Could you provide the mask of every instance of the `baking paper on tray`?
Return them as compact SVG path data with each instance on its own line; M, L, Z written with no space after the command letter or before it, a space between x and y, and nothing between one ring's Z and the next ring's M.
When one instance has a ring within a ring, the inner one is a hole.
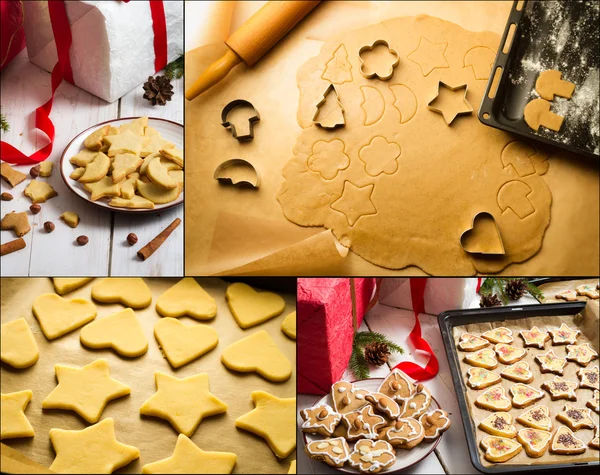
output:
M102 419L112 416L115 420L116 435L120 442L138 447L141 453L140 458L118 471L122 473L140 473L142 465L168 457L173 453L178 434L167 421L152 417L140 416L139 409L143 402L155 393L154 371L160 371L182 378L204 372L209 373L210 391L230 406L226 413L205 418L191 438L203 450L235 452L238 457L234 473L287 473L295 452L280 462L263 439L235 427L235 419L255 408L250 395L253 390L264 390L278 397L290 398L296 396L296 343L281 332L281 324L286 315L295 310L295 295L283 295L286 303L285 311L281 315L248 330L239 328L229 310L225 300L226 283L218 279L197 279L203 288L216 299L218 310L215 320L203 322L216 329L220 338L216 348L198 359L174 371L163 356L153 335L153 326L162 318L155 311L156 299L179 279L145 279L153 294L153 302L147 309L135 310L149 343L149 352L138 358L122 358L111 350L90 350L79 343L79 329L53 341L47 341L31 311L32 301L40 294L54 291L51 280L44 278L21 278L1 280L1 323L24 317L31 327L40 352L39 361L27 370L16 370L5 364L1 365L0 384L3 393L32 389L33 397L25 412L35 431L35 437L26 439L9 439L2 442L44 466L49 467L55 456L47 434L52 427L78 431L90 425L72 411L41 410L41 402L56 386L54 364L82 366L102 357L109 361L111 376L133 388L130 395L109 402L102 415ZM291 378L283 383L269 382L255 373L234 373L225 368L220 361L221 354L227 346L243 337L262 329L268 331L280 349L292 363L294 370ZM96 304L99 319L123 308L120 304ZM64 297L91 298L92 282ZM182 316L181 321L188 324L198 321Z
M520 330L527 329L537 326L541 331L558 328L563 322L573 328L578 328L581 332L577 340L578 344L590 342L595 351L599 351L599 311L598 301L591 301L579 315L532 317L521 319L480 323L453 327L453 335L456 346L462 334L466 332L479 335L491 329L502 326L512 329L514 339L513 346L524 349L522 337L518 336ZM563 410L566 402L570 403L579 408L585 408L587 402L593 395L592 389L576 389L577 401L560 400L552 401L548 393L541 388L542 382L554 380L555 373L541 373L539 364L534 360L534 356L545 352L552 348L557 356L564 358L567 353L565 345L552 346L550 341L545 344L545 350L529 347L526 356L522 361L528 362L535 379L529 385L540 390L545 394L544 398L523 409L513 408L508 411L513 417L513 423L518 431L526 427L515 421L516 417L539 403L549 407L554 430L563 423L556 420L556 415ZM474 403L477 397L489 388L474 390L466 385L467 372L472 366L463 361L463 357L469 353L456 349L459 357L463 388L472 420L471 430L475 431L476 439L481 463L486 467L496 465L485 460L484 453L479 444L488 434L476 428L481 421L493 413L490 411L476 407ZM599 451L588 447L585 453L578 455L555 455L547 451L541 458L530 458L524 449L516 456L500 465L532 465L599 461ZM580 382L576 374L581 367L574 362L568 362L561 377L569 382ZM593 437L593 429L580 429L574 434L587 445ZM500 384L510 399L509 389L515 383L502 377ZM491 371L498 374L508 366L498 362L498 367ZM599 423L599 414L591 411L594 420ZM588 368L598 364L598 359L589 364ZM494 348L492 344L487 348Z
M560 281L546 283L539 286L539 290L544 294L544 303L561 302L565 302L565 300L556 298L556 295L560 292L568 290L574 290L581 285L592 285L595 287L598 283L598 278L593 279L588 279ZM586 296L577 296L577 300L582 301L586 301L593 300Z

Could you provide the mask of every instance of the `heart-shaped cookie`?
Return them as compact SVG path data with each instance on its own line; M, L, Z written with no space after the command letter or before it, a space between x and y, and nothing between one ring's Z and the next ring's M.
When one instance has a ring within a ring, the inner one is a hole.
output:
M504 388L500 386L496 386L487 390L476 399L475 404L479 407L493 411L508 411L512 406L510 399L506 395Z
M504 343L508 344L512 343L514 339L512 335L513 335L512 330L505 327L498 327L488 331L482 334L482 337L486 339L492 343Z
M468 370L468 378L467 383L471 388L476 389L482 389L488 387L497 383L501 381L501 377L495 373L482 368L477 367L473 367Z
M527 407L536 401L544 397L544 393L530 386L520 383L518 383L511 386L510 391L512 398L512 404L514 407L521 408Z
M464 359L464 361L471 365L488 369L493 369L497 367L498 363L495 357L496 355L495 351L491 349L483 349L467 355Z
M577 408L567 403L564 408L556 417L556 419L566 424L569 428L575 431L584 428L588 428L593 429L595 426L590 409Z
M481 445L485 451L485 457L488 461L496 463L500 462L504 462L512 458L522 451L522 445L511 439L492 436L487 436L481 441Z
M538 405L519 415L516 420L520 423L531 428L540 430L551 431L552 429L552 421L550 417L550 412L547 406L542 405Z
M519 431L517 435L517 440L524 446L527 453L530 457L537 458L543 456L551 442L552 435L550 432L542 430L527 428Z
M582 453L586 451L586 447L582 440L576 437L571 430L565 426L560 426L555 433L551 443L550 452L557 454L569 455Z
M128 307L139 309L149 306L152 300L152 295L150 290L142 278L106 278L93 283L91 295L94 300L104 303L120 303Z
M550 372L563 375L564 367L567 363L567 360L563 358L559 358L554 352L553 350L550 350L544 354L536 355L534 359L540 364L540 369L542 373L546 373Z
M431 394L427 388L423 384L418 384L416 390L415 394L405 401L400 418L408 418L410 417L417 418L421 415L426 412L430 405L431 401Z
M522 349L504 343L500 343L495 345L494 349L498 356L499 361L504 364L512 364L524 358L526 354L526 350Z
M489 341L483 338L474 335L469 333L463 333L460 337L458 345L459 348L464 351L476 351L485 347L489 345Z
M246 329L266 321L282 313L285 308L285 302L283 298L276 294L271 292L258 292L248 285L240 282L227 286L226 297L229 308L236 321L240 327Z
M103 318L98 319L84 327L81 331L80 336L80 340L83 345L93 349L110 348L114 349L119 354L128 357L137 357L147 352L148 348L148 343L141 325L132 309L128 308Z
M158 313L164 317L174 317L189 316L196 319L203 320L208 320L216 317L217 309L215 299L204 290L197 282L194 278L188 277L182 279L162 294L156 301L156 309Z
M56 278L52 278L54 287L56 291L59 295L63 295L79 288L91 281L93 278Z
M503 255L505 252L500 232L493 216L487 212L480 212L474 216L472 228L463 232L460 239L460 243L465 252L471 254L482 254Z
M529 330L523 330L518 333L523 338L524 342L524 346L529 347L535 347L543 349L546 341L550 340L550 334L546 331L540 331L538 327L534 326Z
M407 375L398 369L393 369L389 375L383 381L377 391L378 392L390 397L397 401L403 402L403 400L408 398L414 394L416 388Z
M51 340L66 334L84 325L96 317L96 308L94 304L87 300L79 298L67 300L56 294L42 294L35 299L32 307L34 315L38 321L43 332L47 339Z
M530 369L528 363L524 361L520 361L506 368L501 372L501 376L512 381L524 383L531 383L533 380L533 374Z
M518 432L512 423L512 417L510 413L506 412L495 412L479 423L478 427L485 432L495 436L509 438L515 438Z
M358 388L346 381L338 381L331 386L331 397L335 411L344 414L357 410L368 404L366 397L369 393L368 391Z
M178 368L196 359L216 347L218 343L218 334L213 328L207 325L199 324L187 325L177 319L171 318L165 318L158 321L154 328L154 335L167 360L172 367Z
M229 369L242 372L256 372L268 380L277 382L289 379L292 373L292 365L286 356L280 351L275 342L266 331L261 330L234 343L225 349L221 357L222 363Z

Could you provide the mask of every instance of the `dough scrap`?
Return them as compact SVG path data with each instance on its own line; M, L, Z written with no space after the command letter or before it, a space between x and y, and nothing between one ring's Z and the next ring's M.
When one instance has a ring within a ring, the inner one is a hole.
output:
M20 369L28 368L37 362L39 355L39 350L31 330L27 322L23 317L6 323L0 326L0 360L5 363L15 368Z
M84 325L92 320L96 317L96 306L91 302L84 299L78 298L67 300L56 294L47 293L39 296L34 300L32 308L34 315L38 321L43 332L47 339L51 340L64 335Z
M150 290L142 278L105 278L96 282L92 288L91 295L94 300L105 303L120 303L128 307L136 309L141 309L150 305L152 300L152 295Z
M218 343L218 334L213 328L203 324L187 325L176 319L172 318L163 318L154 326L154 335L167 360L173 368L178 368L194 360L216 347Z
M292 365L285 355L280 351L275 342L265 330L261 330L232 344L225 349L221 356L222 363L228 368L235 371L244 372L256 372L268 380L278 382L285 381L290 378L292 371Z
M287 336L292 339L296 340L296 310L287 315L282 323L281 328L282 332Z
M55 290L59 295L63 295L79 288L83 286L92 280L93 280L93 277L81 278L57 278L52 278Z
M24 412L33 395L32 390L25 390L17 392L9 393L0 395L0 440L13 438L34 437L34 431Z
M229 285L226 291L226 299L230 310L232 314L241 328L246 329L266 321L282 313L285 308L285 303L284 299L275 293L267 292L257 292L250 286L244 283L238 282Z
M182 279L166 291L157 299L156 306L157 312L164 317L175 317L188 316L200 320L208 320L214 318L217 312L217 306L214 298L206 292L194 278L188 277Z

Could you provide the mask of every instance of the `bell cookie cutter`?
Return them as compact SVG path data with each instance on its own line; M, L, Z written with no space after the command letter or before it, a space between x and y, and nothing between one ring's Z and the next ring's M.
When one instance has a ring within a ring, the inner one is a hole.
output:
M259 188L260 184L260 177L257 170L251 163L246 160L238 158L227 160L219 165L215 170L213 178L219 181L220 183L229 184L241 187L248 187ZM248 176L238 177L233 177L227 172L233 168L243 169L247 172Z
M233 137L234 138L241 142L253 140L254 136L253 123L260 121L260 116L256 108L248 101L241 99L240 99L229 102L223 109L221 114L222 126L230 129ZM249 126L248 124L249 130L247 135L238 135L235 126L227 120L229 114L234 108L243 107L251 108L253 112L252 116L248 118Z
M472 226L461 234L460 240L460 244L462 249L469 254L476 255L498 256L502 256L506 254L499 228L494 217L491 213L487 212L479 212L473 217ZM465 243L465 239L468 234L472 232L475 228L475 224L479 216L483 217L486 216L492 219L496 233L498 241L500 245L501 251L499 252L494 252L478 250L470 250L466 248Z
M360 71L363 76L368 79L375 78L385 81L390 79L393 75L395 67L398 66L400 60L400 56L397 51L390 47L389 43L385 40L380 39L375 41L372 45L367 45L363 46L359 49ZM386 46L389 52L396 57L395 61L390 65L390 73L382 76L375 71L370 73L364 73L364 61L362 55L364 52L371 51L378 46Z
M313 116L312 121L317 124L323 128L328 129L334 129L337 127L341 127L345 126L345 122L344 109L339 99L339 95L336 88L333 84L329 84L329 85L323 94L322 98L316 105L316 110ZM317 121L320 112L320 108L327 102L327 98L331 91L333 91L335 95L335 99L340 109L342 117L342 122L329 125L326 125L321 122Z
M426 105L428 109L440 114L443 118L447 126L450 126L453 121L460 115L469 115L473 113L473 108L471 104L467 101L468 84L464 84L454 87L450 86L446 83L442 81L438 81L437 93L435 97ZM464 89L463 103L469 108L465 111L457 112L452 119L448 122L444 113L442 109L431 106L431 105L439 96L440 90L440 86L442 86L453 92L459 90Z

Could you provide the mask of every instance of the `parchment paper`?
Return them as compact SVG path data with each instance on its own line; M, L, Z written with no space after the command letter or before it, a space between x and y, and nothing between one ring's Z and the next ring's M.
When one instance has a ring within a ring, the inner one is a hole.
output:
M596 286L598 283L598 278L593 279L587 279L564 281L549 282L549 283L540 285L538 288L543 292L545 298L543 302L545 303L560 302L566 302L562 299L556 299L555 296L560 292L567 290L574 290L581 285L592 285ZM577 300L582 301L594 300L586 296L577 296Z
M514 342L510 344L523 349L523 339L517 334L520 330L529 329L537 325L541 331L559 327L564 322L572 328L578 328L581 332L577 340L578 344L589 342L597 352L599 347L599 314L597 302L589 302L584 311L577 315L537 317L467 325L454 327L453 332L455 343L457 345L461 334L467 332L479 335L491 329L501 326L509 327L513 332ZM562 423L556 419L556 415L563 410L566 402L582 409L594 393L591 389L576 389L577 401L562 400L552 401L548 393L540 386L546 381L554 380L555 373L541 373L539 364L534 360L535 356L545 352L552 348L558 357L564 358L567 353L565 345L552 346L547 341L544 350L531 347L527 348L527 354L522 361L528 362L535 379L529 385L542 391L545 396L540 400L524 409L512 408L508 411L513 417L513 423L518 430L526 428L514 419L539 403L548 406L553 424L553 433ZM481 463L487 467L494 465L484 458L484 453L479 444L488 434L476 428L482 420L491 415L492 411L479 408L474 405L476 398L490 387L479 390L471 389L466 383L468 369L473 367L462 360L469 353L457 350L460 362L460 370L463 377L463 385L472 419L472 428L475 432ZM548 451L538 459L529 457L524 449L516 456L502 465L528 465L598 461L599 451L588 447L585 453L578 455L554 455ZM561 377L569 382L580 382L576 374L581 367L574 362L568 362ZM593 429L580 429L574 434L586 444L593 438ZM491 387L501 385L504 389L510 399L509 389L515 383L503 378L500 383ZM491 371L498 374L508 366L498 362L498 367ZM598 413L591 411L596 424L600 423ZM598 364L598 359L589 364L588 368ZM492 343L488 348L494 348Z
M1 323L22 317L29 323L40 351L40 357L37 363L25 370L16 370L3 363L0 380L2 393L31 389L33 397L25 412L35 431L35 437L28 439L9 439L2 442L48 468L55 456L47 434L52 427L79 431L89 425L72 411L46 410L42 413L41 402L56 386L54 364L82 366L100 358L109 360L111 376L133 388L130 395L111 401L102 414L102 419L112 416L115 420L117 440L138 447L141 452L140 458L117 472L122 473L140 473L142 465L168 457L174 449L178 434L166 420L139 415L139 407L155 392L154 371L161 371L181 378L208 371L211 392L229 405L227 413L205 418L191 438L203 450L235 452L238 457L234 473L287 473L295 452L280 463L264 440L235 427L235 419L255 408L249 395L255 390L264 390L279 397L296 397L296 370L289 380L283 383L272 383L254 373L234 373L225 368L220 361L221 352L230 344L251 333L264 329L273 337L280 349L296 367L296 343L281 332L280 327L285 316L295 309L295 295L284 295L286 307L282 315L248 330L240 329L230 313L225 300L226 283L218 279L198 279L202 287L217 300L218 312L214 320L206 323L218 330L219 344L213 351L174 371L161 353L153 334L153 327L161 317L155 311L155 300L178 279L145 279L153 294L153 301L150 307L136 312L149 343L149 351L139 358L125 359L110 350L91 350L79 344L79 329L51 342L47 341L31 311L32 300L40 294L54 290L50 279L21 278L17 279L1 279ZM123 307L117 304L96 304L99 318L112 314ZM69 298L80 297L90 299L92 282L64 297ZM182 316L181 321L187 324L198 321Z

